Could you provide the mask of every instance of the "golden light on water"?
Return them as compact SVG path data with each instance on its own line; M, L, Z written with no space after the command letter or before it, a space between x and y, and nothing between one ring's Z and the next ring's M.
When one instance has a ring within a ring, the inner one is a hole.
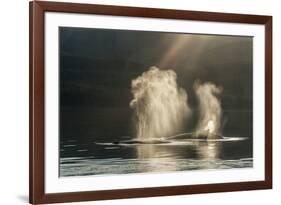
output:
M220 152L221 154L221 143L219 142L200 142L202 143L198 143L197 147L198 153L199 158L205 160L211 160L219 158ZM206 168L208 168L207 166Z

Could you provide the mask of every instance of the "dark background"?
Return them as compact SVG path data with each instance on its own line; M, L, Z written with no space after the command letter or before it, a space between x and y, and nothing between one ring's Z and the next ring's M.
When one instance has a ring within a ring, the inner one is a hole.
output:
M59 31L60 45L60 63L59 67L60 77L60 141L77 140L82 143L103 140L111 141L120 139L125 136L133 137L132 122L132 111L128 105L132 98L130 89L132 80L152 66L156 66L162 69L173 69L178 75L178 85L188 91L189 105L194 110L191 122L186 125L186 132L192 131L195 127L197 119L197 104L192 85L197 78L203 82L210 81L224 88L221 98L224 121L223 134L227 136L243 136L252 137L252 37L187 34L156 32L115 30L79 28L61 27Z

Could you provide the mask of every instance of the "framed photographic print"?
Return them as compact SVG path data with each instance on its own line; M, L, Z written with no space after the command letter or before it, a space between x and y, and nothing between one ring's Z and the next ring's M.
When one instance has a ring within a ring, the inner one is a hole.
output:
M30 3L30 202L33 204L173 195L263 189L272 188L272 17L268 16L161 9L34 1Z

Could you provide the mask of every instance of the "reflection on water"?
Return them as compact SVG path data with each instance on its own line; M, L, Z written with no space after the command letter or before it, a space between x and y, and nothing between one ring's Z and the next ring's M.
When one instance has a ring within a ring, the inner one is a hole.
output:
M221 142L211 142L205 141L207 142L198 142L197 146L196 144L198 151L198 155L200 159L213 160L219 158L221 146Z
M122 144L106 143L81 143L70 141L61 143L60 158L60 176L76 176L89 175L112 174L142 173L145 172L164 172L209 169L221 169L242 168L253 167L251 140L235 138L229 138L230 140L207 141L205 140L173 140L163 143L144 144L140 143L126 143Z

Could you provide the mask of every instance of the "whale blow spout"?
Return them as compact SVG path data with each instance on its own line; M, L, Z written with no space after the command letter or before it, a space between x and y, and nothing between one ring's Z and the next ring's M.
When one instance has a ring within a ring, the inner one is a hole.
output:
M154 66L149 68L149 70L143 73L132 81L131 86L131 91L133 95L133 99L131 100L130 105L134 112L134 125L137 138L141 140L149 140L157 137L157 139L170 136L181 131L187 119L190 115L191 111L187 104L188 100L188 96L185 90L177 85L177 74L172 70L161 70Z
M197 98L199 102L199 121L195 132L197 136L205 136L208 138L213 138L219 135L221 131L222 111L221 104L220 100L218 96L222 93L222 88L217 86L214 84L210 82L204 83L203 84L198 81L196 81L194 85L195 92L197 96Z

